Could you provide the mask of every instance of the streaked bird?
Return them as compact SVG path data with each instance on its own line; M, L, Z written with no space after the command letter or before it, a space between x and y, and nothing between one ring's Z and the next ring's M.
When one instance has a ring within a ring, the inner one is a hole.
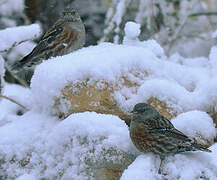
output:
M169 120L158 113L155 108L145 103L139 103L134 106L130 127L130 136L132 141L138 150L142 152L151 152L160 156L161 161L159 170L159 174L161 171L162 161L166 156L178 153L189 151L200 151L211 152L210 150L194 141L184 134L175 128Z
M66 8L63 12L61 17L60 18L44 35L36 47L29 54L19 61L12 66L11 70L14 71L19 71L22 69L29 69L42 62L42 60L46 60L52 57L61 56L67 54L80 48L84 46L85 40L85 28L83 23L77 11L71 8Z

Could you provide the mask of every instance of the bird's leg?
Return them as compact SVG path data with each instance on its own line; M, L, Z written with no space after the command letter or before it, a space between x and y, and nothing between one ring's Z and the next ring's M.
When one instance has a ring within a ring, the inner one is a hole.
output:
M158 174L161 174L162 170L163 160L166 158L164 156L160 156L160 164L158 172Z

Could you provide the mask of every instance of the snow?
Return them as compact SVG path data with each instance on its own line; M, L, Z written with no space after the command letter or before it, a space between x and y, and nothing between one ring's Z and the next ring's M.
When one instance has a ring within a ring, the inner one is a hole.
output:
M182 179L180 180L189 179L206 179L215 180L217 176L216 170L217 166L217 163L212 160L213 156L216 156L217 151L216 146L217 145L213 145L210 149L212 150L212 153L197 152L191 153L193 152L178 154L172 157L172 156L168 158L164 164L164 173L168 175L166 176L169 180L176 179Z
M129 137L128 129L125 123L117 117L112 115L108 115L98 114L94 112L87 112L74 114L62 121L58 121L55 117L50 117L35 111L30 111L21 116L10 115L10 119L14 119L0 127L0 136L2 137L0 140L0 156L4 158L5 162L2 166L4 172L5 170L11 179L18 176L25 177L21 176L26 173L31 174L37 179L41 177L53 179L58 176L58 172L63 172L62 177L64 179L70 178L80 180L87 179L87 170L85 170L88 166L85 159L89 158L89 162L97 164L97 162L103 159L105 161L115 161L115 157L111 159L111 155L106 156L101 154L114 148L124 152L132 151L133 147ZM29 159L27 167L22 167L19 162L26 160L24 159ZM11 161L12 156L16 162ZM120 154L117 158L123 158ZM0 104L0 108L4 105Z
M189 152L177 154L173 156L169 156L163 161L162 172L166 179L170 180L177 179L185 180L186 179L200 179L200 177L205 177L211 180L215 180L217 176L217 163L216 159L217 151L217 147L215 143L214 145L209 148L213 153L199 152ZM198 111L189 111L181 114L172 120L173 125L179 130L188 136L197 140L203 137L213 142L213 141L216 136L216 130L213 121L209 115L204 112ZM160 160L158 156L150 153L146 153L143 155L139 155L136 159L124 172L121 177L121 180L126 180L153 179L161 179L163 178L161 174L158 174L159 164L160 166Z
M159 179L161 176L157 173L159 168L155 167L156 162L161 162L153 154L149 153L146 153L148 154L138 156L134 162L124 171L120 179L121 180L132 180L153 179Z
M10 15L14 12L22 12L24 8L24 0L15 0L17 1L11 0L2 0L0 3L0 14L5 15Z
M17 178L15 179L17 180L37 180L34 176L27 174L25 174L21 176Z
M125 30L124 28L125 32L125 36L129 37L130 38L134 38L138 37L141 31L140 28L141 25L133 22L127 22L125 26Z
M210 63L212 68L212 71L215 75L216 73L216 71L215 70L217 66L217 46L213 46L210 51L209 58Z
M9 61L10 59L10 64L11 62L13 63L19 59L20 59L26 55L30 52L32 51L36 44L36 43L29 41L25 41L27 42L24 42L20 44L13 48L13 51L9 52L11 53L8 53L7 57Z
M139 41L138 37L141 31L140 28L140 24L138 24L134 22L127 22L124 29L125 33L124 40L123 38L123 43L124 45L137 46L137 47L140 46L153 52L156 56L161 57L165 57L164 51L162 47L154 40L150 40L144 41L143 42Z
M127 100L120 100L125 90L118 90L114 92L114 97L119 97L116 101L120 106L124 106L129 109L138 102L146 101L151 97L155 97L167 102L179 112L181 112L195 109L202 110L206 110L210 104L215 103L215 99L217 99L216 82L216 77L211 75L209 67L183 65L166 60L162 53L161 49L153 48L147 48L147 46L125 45L119 45L108 43L103 43L99 45L85 48L65 56L54 58L49 61L45 61L37 67L31 82L31 87L35 101L44 111L49 112L55 102L55 97L60 96L62 87L71 82L81 82L88 78L91 79L90 84L98 80L98 81L103 80L114 85L117 79L124 75L128 76L133 81L137 81L140 85L136 96L130 88L129 91ZM142 74L145 72L150 75L146 77L138 77L129 75L128 71L132 71L138 74ZM152 41L150 41L149 47L152 47ZM158 56L161 54L162 58Z
M217 38L217 30L212 33L212 38Z
M39 36L41 33L40 26L37 24L33 24L31 25L21 26L17 27L7 28L3 30L0 30L0 51L5 51L12 47L13 46L19 44L20 42L30 40L39 37Z
M25 180L46 179L73 179L78 180L93 179L94 170L102 168L100 162L121 164L126 154L136 156L138 152L131 142L127 125L117 116L92 112L75 113L62 120L55 116L56 109L54 107L56 99L61 96L62 90L68 84L82 82L89 79L87 86L96 83L96 89L106 88L102 82L106 82L115 87L112 94L118 106L129 113L135 104L141 102L146 102L149 98L154 97L166 103L177 112L178 116L171 121L175 127L190 137L204 142L208 141L213 145L209 148L213 153L199 152L189 152L167 157L163 162L162 174L157 174L160 162L159 157L150 153L141 153L122 174L121 180L154 179L161 179L165 178L169 180L192 179L209 179L213 180L217 178L217 146L214 142L216 131L212 118L205 112L216 106L217 92L216 54L217 50L213 47L208 58L202 57L188 59L176 54L170 57L166 56L161 46L154 40L138 41L140 26L130 21L125 28L125 40L123 44L102 43L98 45L84 48L64 56L52 58L37 66L31 82L31 88L27 89L17 85L5 84L3 94L14 99L26 107L28 111L5 99L0 100L0 154L1 166L0 177L8 175L7 179ZM13 28L0 31L0 38L4 34L11 35L8 41L1 39L1 50L7 49L13 44L14 40L18 42L31 38L40 31L37 25ZM125 77L137 85L136 87L125 86L120 79ZM116 151L116 156L112 156L112 151ZM25 36L23 30L28 32ZM18 115L20 110L23 115ZM66 112L68 107L64 107ZM12 33L16 32L16 36Z
M215 137L216 137L216 129L212 119L207 113L195 110L193 111L189 111L185 113L183 113L177 116L176 118L172 119L172 122L175 127L179 130L185 134L189 137L194 138L197 140L201 139L201 137L202 137L211 142L213 142ZM210 130L208 131L204 131L204 129Z

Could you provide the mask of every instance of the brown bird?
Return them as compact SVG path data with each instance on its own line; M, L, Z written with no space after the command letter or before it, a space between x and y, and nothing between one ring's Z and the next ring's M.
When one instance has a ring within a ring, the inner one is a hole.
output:
M162 161L166 156L178 153L189 151L197 151L197 150L201 151L212 152L210 150L197 143L175 128L169 120L158 113L155 108L145 103L136 104L132 112L132 115L130 127L130 136L132 141L139 151L144 152L152 152L160 156L161 161L159 170L159 174L161 171Z
M52 57L61 56L69 53L80 48L84 46L85 40L85 28L83 23L79 15L75 10L70 8L66 8L63 12L63 14L61 18L46 32L38 44L32 51L31 53L26 56L21 60L13 65L11 69L12 70L29 69L42 62L42 60L46 60Z

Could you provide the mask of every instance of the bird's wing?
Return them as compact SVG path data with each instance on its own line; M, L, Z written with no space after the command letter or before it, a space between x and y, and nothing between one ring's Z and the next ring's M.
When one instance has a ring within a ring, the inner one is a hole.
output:
M171 128L154 128L149 130L150 133L159 133L166 136L174 138L178 140L184 141L188 141L188 142L192 141L191 139L180 131L173 127Z
M37 46L36 46L30 54L25 57L28 57L28 59L37 55L43 52L46 47L46 50L49 46L56 38L63 30L63 27L62 26L58 26L60 27L56 27L54 30L53 28L51 32L51 30L44 35ZM21 60L20 62L24 61L25 60Z
M56 38L63 30L63 26L60 26L65 22L61 21L58 21L42 38L36 47L26 56L21 60L13 65L11 69L14 70L16 69L17 70L23 67L24 64L29 63L30 65L35 63L36 64L38 63L30 60L34 57L38 58L36 56L40 54L47 49L49 49L49 47Z
M212 152L204 146L196 142L188 137L177 129L173 128L173 129L157 129L152 131L151 133L152 133L159 139L155 139L158 141L158 144L163 144L161 143L167 142L167 146L164 146L165 150L168 152L175 152L175 153L179 152L192 151L196 151L198 150L208 152Z
M59 19L48 31L44 34L41 40L41 41L46 40L50 42L52 42L53 38L54 37L55 37L64 30L63 29L65 23L63 19Z
M169 121L171 120L169 120L163 116L160 115L160 114L156 114L158 115L153 116L150 121L148 121L146 122L150 125L148 126L151 127L154 129L170 129L174 128L173 124Z
M153 127L149 130L152 132L157 132L165 134L170 134L172 136L176 136L178 138L184 138L185 140L190 139L187 136L180 131L176 129L170 121L171 120L169 120L163 116L159 115L161 116L156 116L151 119L153 120L149 122L150 124L151 122L150 127Z

